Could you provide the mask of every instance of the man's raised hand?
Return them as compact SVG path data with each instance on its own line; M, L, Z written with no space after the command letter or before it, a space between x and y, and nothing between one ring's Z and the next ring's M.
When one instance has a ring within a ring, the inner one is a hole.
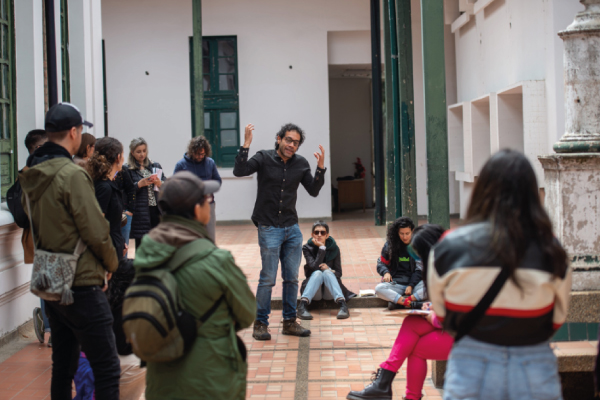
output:
M245 148L249 148L252 142L253 136L254 125L252 124L247 124L245 128L245 139L243 147Z
M319 148L321 152L315 152L314 155L317 160L317 164L320 169L324 169L324 160L325 154L324 149L322 145L319 145Z

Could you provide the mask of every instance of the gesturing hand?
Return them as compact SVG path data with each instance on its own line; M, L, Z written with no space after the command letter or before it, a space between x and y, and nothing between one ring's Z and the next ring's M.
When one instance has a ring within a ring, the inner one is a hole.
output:
M244 139L245 139L243 147L245 148L249 148L251 143L252 143L254 126L253 124L247 124L245 128L245 134Z
M383 277L383 281L386 282L390 282L392 281L392 277L390 273L385 273Z
M324 160L325 154L324 149L322 145L319 145L319 148L321 152L315 152L314 155L317 160L317 164L319 168L324 169Z

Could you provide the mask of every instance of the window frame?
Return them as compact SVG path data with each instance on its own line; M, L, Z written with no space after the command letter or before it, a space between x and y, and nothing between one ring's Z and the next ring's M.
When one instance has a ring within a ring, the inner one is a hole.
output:
M0 103L2 106L0 113L0 123L1 127L0 136L0 189L2 201L5 201L7 191L15 183L17 172L17 160L16 153L17 145L16 122L16 68L15 35L14 0L0 0L0 5L5 4L7 8L7 19L2 19L0 14L0 31L5 24L6 26L8 35L6 44L7 46L6 54L9 59L4 59L0 50L0 64L3 68L4 65L8 66L7 71L8 77L3 80L0 72ZM7 137L4 137L4 128L7 127ZM5 116L4 109L5 105L9 105ZM6 99L2 96L5 92L8 96ZM4 84L9 86L4 90ZM4 45L0 42L0 48ZM8 118L7 122L4 118Z
M61 74L62 86L62 101L67 102L71 102L70 81L70 66L69 43L69 30L68 7L68 0L60 0L61 46L61 58L62 70Z
M203 36L203 50L205 43L209 43L209 50L208 57L203 57L203 77L208 75L210 83L209 90L203 90L203 96L205 123L202 134L207 138L212 147L213 158L219 167L232 168L235 162L235 156L240 145L239 98L238 88L239 84L239 76L237 42L237 36ZM194 68L193 37L189 37L190 59L190 81L192 128L192 137L199 136L195 129ZM220 124L220 115L224 112L236 112L235 128L221 129ZM230 56L218 56L218 42L224 40L232 40L234 47L234 54ZM236 143L231 146L221 146L222 139L221 130L236 130ZM219 59L234 58L234 73L220 73L218 69ZM222 75L234 75L234 90L219 90L219 80ZM208 74L206 74L205 63L208 59Z

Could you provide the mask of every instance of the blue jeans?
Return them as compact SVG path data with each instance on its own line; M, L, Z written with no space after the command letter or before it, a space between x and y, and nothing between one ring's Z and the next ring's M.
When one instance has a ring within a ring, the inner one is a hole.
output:
M126 244L129 245L130 233L131 232L132 216L128 215L127 216L127 223L125 226L121 227L121 232Z
M389 302L396 304L402 295L404 296L407 285L402 285L393 281L391 282L383 282L378 284L375 289L377 297L381 298ZM427 295L424 284L424 281L420 281L413 289L412 293L418 301L422 301L426 299Z
M309 305L313 298L316 300L322 299L320 295L315 298L316 293L321 294L322 286L324 284L330 295L335 301L344 300L344 297L335 275L330 269L323 271L316 271L311 274L301 298L307 298Z
M556 358L548 342L529 346L502 346L485 343L466 336L453 347L449 357L444 386L444 400L474 400L478 399L501 400L535 399L544 400L563 400Z
M283 284L283 319L295 319L298 291L298 272L302 257L302 245L303 239L299 226L296 224L290 227L280 228L270 226L258 225L258 236L262 262L262 266L256 295L257 305L257 320L268 325L268 318L271 311L271 299L272 289L276 282L277 270L281 260Z
M42 299L40 299L41 308L43 321L44 327L45 332L51 332L51 330L48 318L46 314L45 305L45 301Z

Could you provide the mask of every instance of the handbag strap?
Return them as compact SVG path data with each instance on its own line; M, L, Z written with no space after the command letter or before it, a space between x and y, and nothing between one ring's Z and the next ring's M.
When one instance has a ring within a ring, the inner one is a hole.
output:
M31 209L29 196L24 192L26 200L28 215L28 219L29 219L32 237L34 247L34 251L38 250L37 249L36 241L35 237L34 226L32 219L32 213ZM83 241L80 236L77 243L73 253L78 259L88 247Z
M456 343L469 333L481 319L489 308L510 276L509 268L503 267L486 293L479 302L462 320L457 330L454 341Z

